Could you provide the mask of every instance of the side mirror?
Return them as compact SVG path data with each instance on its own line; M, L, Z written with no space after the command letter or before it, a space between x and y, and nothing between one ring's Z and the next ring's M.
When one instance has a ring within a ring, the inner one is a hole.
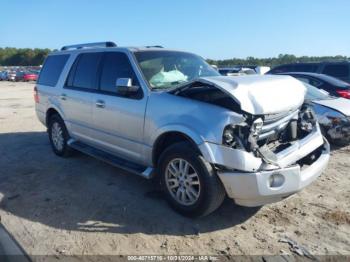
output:
M139 90L139 86L133 86L132 83L132 79L130 78L118 78L116 82L117 93L122 94L120 95L135 94Z

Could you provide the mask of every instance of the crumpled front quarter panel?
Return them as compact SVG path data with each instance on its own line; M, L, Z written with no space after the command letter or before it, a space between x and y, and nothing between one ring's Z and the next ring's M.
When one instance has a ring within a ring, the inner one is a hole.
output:
M221 144L222 140L222 133L225 126L229 124L236 124L240 123L244 120L243 116L224 108L210 104L191 99L178 96L164 92L151 92L148 102L145 119L145 143L151 147L161 134L172 131L175 131L183 133L192 139L196 144L200 144L206 141Z

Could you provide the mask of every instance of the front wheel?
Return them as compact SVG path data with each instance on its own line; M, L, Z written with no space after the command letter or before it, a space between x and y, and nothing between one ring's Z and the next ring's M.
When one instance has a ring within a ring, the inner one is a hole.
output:
M222 203L225 197L225 190L213 167L207 162L204 159L197 150L193 149L189 143L177 143L166 149L161 155L159 163L159 173L162 188L170 205L177 211L185 216L194 217L205 216L217 209Z

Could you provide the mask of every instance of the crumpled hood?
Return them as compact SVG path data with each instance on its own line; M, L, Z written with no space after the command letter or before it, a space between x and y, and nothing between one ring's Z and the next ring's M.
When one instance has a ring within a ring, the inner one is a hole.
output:
M335 110L347 116L350 116L350 101L349 99L341 98L333 98L335 99L319 100L313 100L314 103L322 105Z
M196 82L212 85L216 87L231 96L240 106L243 111L256 115L267 114L274 114L293 110L301 106L304 101L306 90L305 86L299 81L292 77L288 76L264 75L256 75L252 76L244 76L230 77L226 76L204 77L196 79Z

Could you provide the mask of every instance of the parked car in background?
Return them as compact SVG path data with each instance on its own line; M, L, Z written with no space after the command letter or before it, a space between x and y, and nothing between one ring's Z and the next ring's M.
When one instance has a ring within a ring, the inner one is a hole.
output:
M38 76L37 72L33 72L34 71L30 72L25 72L23 76L23 81L37 81Z
M24 81L24 77L25 73L24 71L18 71L16 72L15 81L19 82L17 81Z
M297 63L280 65L275 67L266 74L273 74L289 72L307 72L323 74L329 75L344 81L350 83L350 61L345 61L343 62L331 62L309 63Z
M350 84L346 82L333 77L327 75L314 73L294 72L290 72L288 73L282 73L285 75L289 75L294 77L302 81L310 84L320 89L322 89L326 91L331 95L337 97L342 97L348 99L350 99Z
M8 72L6 71L1 71L0 74L0 81L4 81L8 80Z
M34 90L35 107L38 118L48 129L48 134L52 149L57 156L68 156L72 148L83 152L146 178L158 177L165 197L174 209L187 216L201 216L209 214L220 206L226 195L242 206L258 206L282 200L311 184L326 168L329 158L329 144L323 137L316 119L308 105L304 103L305 87L301 82L289 76L262 75L229 77L222 76L198 55L156 47L117 47L114 43L105 42L62 47L61 51L51 53L46 59Z
M9 72L8 73L8 81L16 81L16 71L11 71Z
M307 89L307 91L305 99L312 103L314 112L315 112L319 123L321 127L322 132L331 143L338 145L344 145L350 143L350 100L339 97L335 97L331 95L325 91L319 89L307 83L304 83Z
M219 68L218 71L221 75L226 76L234 76L249 75L256 74L256 73L253 69L240 67L233 67L231 68Z
M16 81L16 82L20 81L24 81L24 76L25 72L21 71L12 71L8 73L8 80L11 81Z
M221 75L229 76L246 75L257 74L262 75L269 71L270 69L270 67L266 66L255 66L249 65L251 66L235 66L223 68L219 68L218 72L219 71Z

